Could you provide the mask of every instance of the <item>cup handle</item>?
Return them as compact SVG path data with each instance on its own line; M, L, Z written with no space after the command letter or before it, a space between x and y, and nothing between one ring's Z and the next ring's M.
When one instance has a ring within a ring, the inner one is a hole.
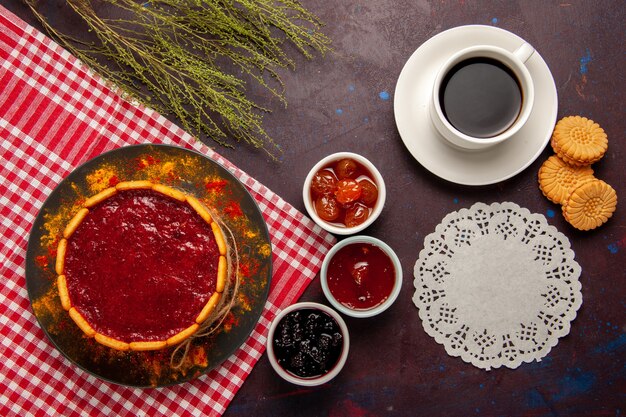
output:
M535 51L535 49L528 43L524 43L512 53L524 63L532 56Z

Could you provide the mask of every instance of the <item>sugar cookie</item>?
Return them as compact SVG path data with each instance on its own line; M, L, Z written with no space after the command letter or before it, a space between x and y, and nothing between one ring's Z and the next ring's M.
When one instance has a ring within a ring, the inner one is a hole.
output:
M572 190L563 205L562 210L564 218L577 229L582 230L591 230L605 223L612 215L616 208L617 200L616 192L610 185L603 181L598 179L591 179L579 185Z
M562 204L568 196L572 189L578 185L583 181L593 178L593 169L588 166L575 166L568 164L554 154L548 158L542 165L539 170L538 177L539 187L543 194L551 201L558 204Z
M570 164L578 166L589 165L598 161L603 157L608 147L608 141L607 136L603 129L595 122L584 117L578 116L570 116L562 118L556 125L551 140L551 145L555 152L561 159Z

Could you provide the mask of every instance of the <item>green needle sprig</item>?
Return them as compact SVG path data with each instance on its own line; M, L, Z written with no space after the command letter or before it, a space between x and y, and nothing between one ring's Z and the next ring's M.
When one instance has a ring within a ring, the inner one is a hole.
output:
M36 0L23 0L51 36L61 45L126 96L167 115L175 116L184 129L197 136L204 134L224 146L232 147L234 142L243 141L257 148L261 148L274 159L281 153L280 148L262 127L262 114L269 110L247 97L248 80L256 82L286 105L283 82L278 72L280 68L296 68L286 51L286 44L290 43L307 58L312 58L316 51L322 55L330 51L330 40L321 32L322 22L295 0L153 0L142 2L131 0L103 0L98 3L112 7L114 18L99 15L90 0L65 0L96 37L98 41L87 42L55 28L38 9Z

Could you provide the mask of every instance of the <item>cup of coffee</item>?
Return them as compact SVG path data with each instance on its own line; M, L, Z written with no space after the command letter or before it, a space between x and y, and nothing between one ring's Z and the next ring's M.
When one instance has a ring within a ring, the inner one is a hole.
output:
M533 80L525 64L534 52L534 48L526 42L513 52L496 46L484 45L473 46L462 50L450 57L442 66L436 76L429 108L431 121L439 133L454 146L469 150L479 150L498 144L510 138L524 126L532 110L534 98Z

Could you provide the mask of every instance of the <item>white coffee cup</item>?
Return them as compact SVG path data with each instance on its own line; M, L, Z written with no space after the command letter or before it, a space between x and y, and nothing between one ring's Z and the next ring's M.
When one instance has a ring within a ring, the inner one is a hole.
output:
M435 128L448 142L457 147L467 150L477 150L496 145L510 138L518 132L528 120L532 110L534 99L534 87L532 78L525 63L531 57L535 50L530 44L524 43L513 52L499 47L488 45L481 45L469 47L454 54L440 68L435 79L429 107L430 118ZM447 117L441 103L441 92L448 73L461 63L468 60L477 58L495 60L507 67L516 78L521 95L521 103L519 113L512 123L504 131L488 137L478 137L465 133L454 127Z

